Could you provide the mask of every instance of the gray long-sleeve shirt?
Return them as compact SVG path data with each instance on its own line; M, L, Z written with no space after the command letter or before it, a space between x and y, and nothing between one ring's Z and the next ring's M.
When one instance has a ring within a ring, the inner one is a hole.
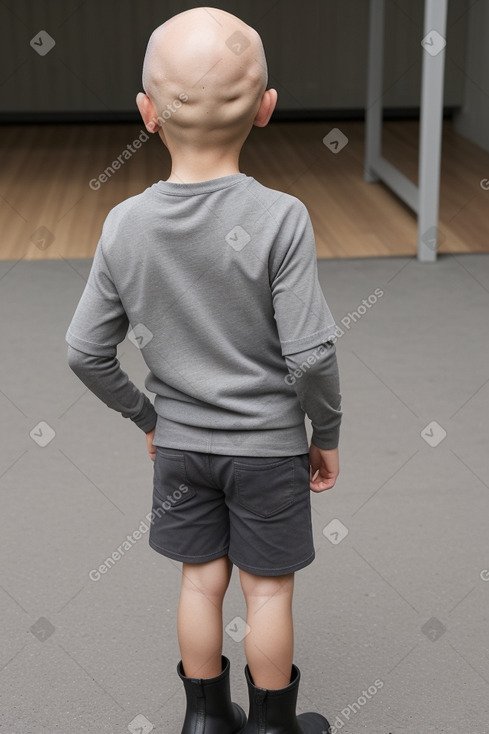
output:
M312 442L321 449L336 448L339 442L339 435L342 413L340 407L339 378L335 344L329 343L284 358L290 374L285 378L294 386L303 409L311 421L313 429ZM86 354L68 345L68 358L69 366L86 386L109 407L129 418L145 432L151 431L157 424L157 415L151 402L131 381L120 365L119 360L115 357L100 357Z
M109 213L96 251L89 278L65 337L70 347L68 356L70 367L99 398L147 432L155 427L155 445L214 453L272 456L305 453L308 449L304 423L304 411L313 424L313 442L322 449L337 447L341 417L339 382L334 341L337 328L318 282L313 230L306 207L297 198L265 187L243 173L212 180L187 185L160 181L139 195L122 202ZM154 405L130 380L116 359L117 345L125 338L129 326L150 371L144 386L156 394Z

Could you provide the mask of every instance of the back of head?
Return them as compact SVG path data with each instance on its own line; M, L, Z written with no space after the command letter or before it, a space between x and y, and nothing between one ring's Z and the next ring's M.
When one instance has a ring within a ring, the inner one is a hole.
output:
M245 139L250 130L266 89L268 78L265 54L259 33L229 12L209 7L199 7L181 13L171 18L155 30L150 37L143 65L143 87L154 106L158 123L173 142L202 148L232 145Z

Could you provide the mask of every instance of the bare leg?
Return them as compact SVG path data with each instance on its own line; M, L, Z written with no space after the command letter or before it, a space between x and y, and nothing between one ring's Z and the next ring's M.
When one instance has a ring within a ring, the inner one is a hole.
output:
M245 653L253 682L258 687L269 689L278 689L289 685L291 678L294 639L293 634L292 601L294 582L294 573L275 577L267 577L252 575L240 569L240 579L247 606L247 621L250 631L245 638Z
M222 605L232 572L232 564L226 556L207 563L197 564L182 564L182 579L177 621L177 631L184 675L193 678L210 678L218 676L222 671L221 661L223 636Z

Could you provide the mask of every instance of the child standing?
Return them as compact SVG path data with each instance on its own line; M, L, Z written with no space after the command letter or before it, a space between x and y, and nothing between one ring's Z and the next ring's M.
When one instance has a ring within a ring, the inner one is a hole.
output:
M98 397L145 432L148 452L154 463L153 497L149 543L158 552L183 563L177 629L181 658L177 668L188 699L182 734L319 734L330 729L326 718L314 713L295 715L300 672L293 662L292 598L295 572L314 561L310 495L333 487L339 472L338 447L342 411L335 343L337 328L319 285L313 229L306 207L296 197L265 187L239 170L239 153L253 125L264 128L274 111L278 92L267 88L267 65L260 37L252 28L224 10L200 7L178 14L156 29L149 40L143 67L143 92L136 101L148 133L157 131L173 162L170 177L119 204L107 216L85 289L66 334L69 366ZM250 696L249 717L229 696L229 660L222 655L222 603L235 564L247 606L246 678ZM156 395L154 404L131 382L116 358L118 344L125 339L130 324L149 370L144 386ZM309 447L303 420L307 413L314 431Z

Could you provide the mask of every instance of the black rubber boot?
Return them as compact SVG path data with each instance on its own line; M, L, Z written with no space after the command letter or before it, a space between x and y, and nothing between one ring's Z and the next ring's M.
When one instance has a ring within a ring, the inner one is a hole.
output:
M296 707L300 675L299 669L293 664L290 684L282 689L272 690L256 687L253 682L248 666L245 667L245 674L248 686L250 706L247 724L242 734L330 734L330 726L325 717L316 713L306 713L296 716Z
M187 700L187 705L182 734L242 734L246 723L246 715L241 707L231 701L229 676L230 662L226 657L222 655L222 671L219 676L207 679L188 678L184 674L181 660L177 666L177 672L183 682Z

